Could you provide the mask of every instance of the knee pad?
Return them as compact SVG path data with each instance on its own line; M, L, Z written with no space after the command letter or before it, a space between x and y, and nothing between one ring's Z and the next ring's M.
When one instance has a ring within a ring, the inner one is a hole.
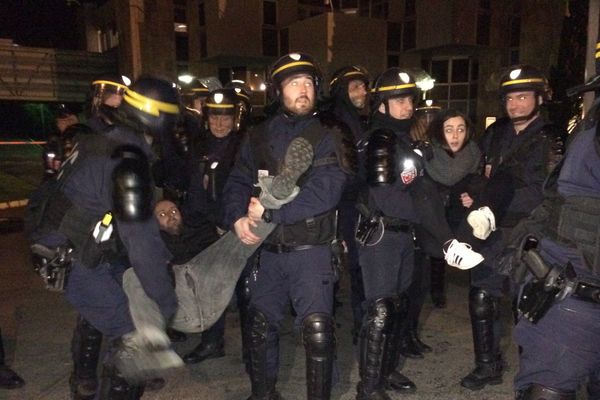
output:
M367 328L372 325L379 330L390 330L396 310L395 298L381 298L370 302L367 308L367 315L366 313L367 323L362 325Z
M478 320L482 320L497 319L498 315L498 299L490 295L485 290L474 287L470 289L469 298L469 310L472 317Z
M329 314L323 313L313 313L304 318L302 330L304 346L310 353L316 355L321 354L327 354L331 353L335 346L334 325L333 319Z
M258 310L254 308L250 308L248 317L249 325L249 334L250 342L253 347L259 346L262 344L266 343L267 337L269 330L269 324L267 319L263 313Z
M565 392L538 384L534 383L524 390L520 391L517 396L517 400L575 400L576 396L575 392Z

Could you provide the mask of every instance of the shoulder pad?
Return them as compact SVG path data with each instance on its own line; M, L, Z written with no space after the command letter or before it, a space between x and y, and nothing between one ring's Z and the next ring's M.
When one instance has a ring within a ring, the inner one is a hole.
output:
M356 174L358 170L358 161L356 145L354 141L354 136L348 126L344 123L338 120L334 120L332 126L328 127L334 138L335 146L335 150L339 165L345 173L352 175Z
M149 165L147 158L143 151L137 147L129 145L125 145L116 148L113 152L111 158L120 160L114 169L112 174L113 186L112 196L113 202L113 213L121 220L130 222L147 220L152 214L152 201L153 195L152 184Z

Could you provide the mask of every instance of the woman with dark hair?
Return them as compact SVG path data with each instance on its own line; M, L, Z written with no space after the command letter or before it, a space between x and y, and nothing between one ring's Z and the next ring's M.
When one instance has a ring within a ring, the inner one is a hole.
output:
M445 262L441 250L450 241L456 239L470 244L475 251L486 254L485 247L489 246L484 241L495 229L495 220L502 217L514 194L514 185L509 175L500 173L489 179L481 174L481 151L473 139L474 133L470 120L460 111L450 109L441 112L429 126L428 131L433 153L433 157L425 162L426 175L414 192L415 201L430 202L432 213L421 217L423 223L417 227L417 238L424 252L430 256L431 265L444 266ZM412 298L413 306L410 311L414 328L406 336L406 353L416 355L428 350L427 346L422 343L416 334L416 327L429 280L427 276L414 277L423 284L419 293L413 292L417 298ZM493 287L496 292L502 281L498 274L481 265L471 270L471 283L477 287ZM436 226L436 231L426 228L431 226Z

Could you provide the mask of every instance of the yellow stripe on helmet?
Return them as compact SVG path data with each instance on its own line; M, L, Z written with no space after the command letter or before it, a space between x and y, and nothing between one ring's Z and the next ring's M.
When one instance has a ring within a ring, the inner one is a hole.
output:
M406 84L381 87L372 90L373 93L378 92L393 90L397 90L407 88L411 88L416 87L416 83L410 83Z
M207 103L206 106L210 108L223 108L221 109L228 108L234 108L234 105L232 104L221 104Z
M297 62L292 62L284 65L278 68L272 72L271 76L272 78L278 73L286 69L291 68L297 66L304 65L308 66L315 67L314 64L308 61L295 61Z
M600 43L599 41L596 45L596 50L600 50Z
M207 88L201 87L199 88L195 88L191 89L191 92L209 92L209 89Z
M111 81L105 80L97 80L92 82L92 85L109 85L117 87L117 88L125 90L127 87L126 85Z
M180 110L179 105L160 101L142 95L128 88L124 93L123 100L132 106L148 114L158 117L161 111L166 113L175 114L179 114Z
M507 81L501 84L502 87L506 86L519 84L528 83L545 83L544 79L538 78L531 78L529 79L520 79Z

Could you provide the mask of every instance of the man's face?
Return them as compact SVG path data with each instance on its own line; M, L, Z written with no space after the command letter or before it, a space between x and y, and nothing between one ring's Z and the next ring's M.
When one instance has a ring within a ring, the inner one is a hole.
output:
M285 79L282 83L282 93L283 105L286 110L296 115L306 115L312 112L315 106L315 88L313 78L307 74L297 74Z
M159 224L160 230L164 231L172 235L177 235L181 234L182 228L182 220L180 212L176 205L172 201L164 200L157 203L154 209L154 214Z
M363 80L353 80L348 83L348 96L350 100L354 107L358 109L362 109L365 107L367 99L367 88Z
M217 115L209 114L208 118L209 128L210 132L217 138L223 138L227 136L232 130L234 126L234 116L230 115Z
M525 91L521 92L511 92L506 95L505 102L506 111L509 117L514 120L516 118L529 116L534 110L537 104L538 99L537 98L534 91ZM522 123L528 122L528 120L523 120Z
M56 118L55 122L57 130L62 134L67 128L79 122L77 116L73 114L68 115L61 118Z
M123 98L122 94L114 93L108 93L104 100L104 104L111 107L115 108L119 107L121 103Z
M388 104L389 112L390 116L394 118L399 120L403 120L410 119L412 116L414 111L413 102L413 96L403 96L401 97L396 97L388 99ZM382 103L379 108L380 113L385 113L385 105Z

